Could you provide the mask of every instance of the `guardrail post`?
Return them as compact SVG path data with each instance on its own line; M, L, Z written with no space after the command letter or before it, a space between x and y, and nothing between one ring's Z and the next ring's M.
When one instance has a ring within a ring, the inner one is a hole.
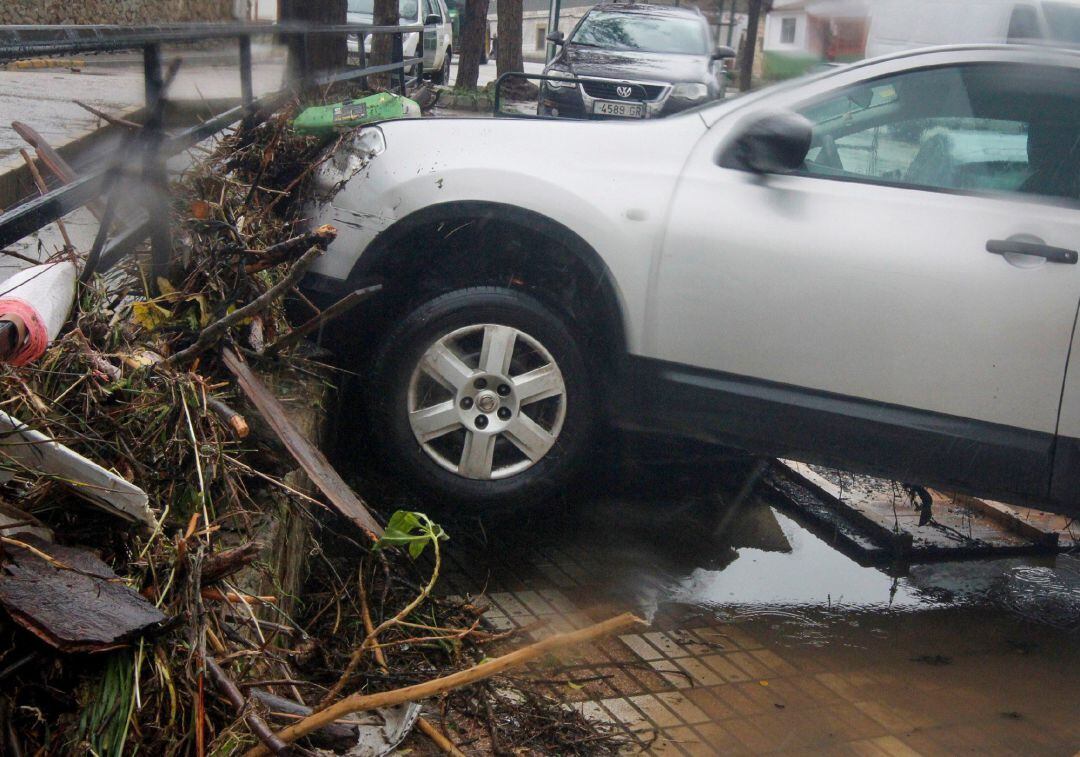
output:
M250 110L254 101L252 75L251 37L242 35L239 39L239 60L240 70L241 92L243 105Z
M391 62L400 65L404 62L403 43L403 33L399 31L393 34ZM396 70L398 81L399 94L403 96L406 94L406 73L403 65Z
M149 44L144 47L144 78L146 102L148 113L143 129L143 180L145 187L145 204L150 223L151 261L149 282L152 293L156 295L158 276L167 278L171 257L171 237L169 227L170 208L165 160L162 150L164 110L163 93L164 82L162 77L160 47L156 44Z
M360 32L358 36L359 50L359 65L361 69L367 68L366 37L366 33ZM366 90L369 88L367 75L360 78L360 80L362 89Z

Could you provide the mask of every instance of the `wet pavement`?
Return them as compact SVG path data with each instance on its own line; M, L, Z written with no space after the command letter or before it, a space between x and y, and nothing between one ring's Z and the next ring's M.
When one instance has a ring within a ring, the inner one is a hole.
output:
M634 737L636 750L665 755L782 752L907 755L957 753L1074 755L1080 745L1080 556L935 563L888 571L860 566L786 512L753 495L731 516L730 504L747 468L706 450L667 446L666 453L623 457L603 492L549 512L493 523L464 522L450 525L450 572L444 580L451 594L485 595L492 608L488 616L500 629L519 628L536 638L632 610L651 621L648 631L615 638L576 653L537 673L547 693Z

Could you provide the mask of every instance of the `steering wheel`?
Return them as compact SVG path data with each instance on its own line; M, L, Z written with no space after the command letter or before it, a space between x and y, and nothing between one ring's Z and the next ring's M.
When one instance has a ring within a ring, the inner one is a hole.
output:
M817 164L839 170L845 170L834 139L831 135L825 134L821 140L821 149L815 161Z

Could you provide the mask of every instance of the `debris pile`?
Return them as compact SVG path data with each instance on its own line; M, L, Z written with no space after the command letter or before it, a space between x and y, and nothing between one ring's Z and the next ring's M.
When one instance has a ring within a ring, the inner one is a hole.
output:
M276 387L286 385L301 393L303 406L325 396L333 369L307 350L301 337L348 306L319 311L294 289L302 274L336 236L332 227L307 230L301 216L307 181L331 144L290 130L295 103L259 124L241 127L202 153L172 192L173 259L167 275L152 280L145 252L78 285L71 314L41 354L0 367L0 607L0 752L31 753L159 754L306 753L316 749L383 755L415 731L422 748L451 752L574 753L616 751L621 744L573 711L529 689L526 676L463 689L568 645L582 643L641 622L629 615L531 644L487 627L482 603L441 599L436 591L445 532L424 514L401 511L386 520L370 512L301 429ZM282 519L291 518L277 545L301 554L307 579L286 586L272 564L280 557L263 540L265 522ZM53 266L69 268L78 261L69 249Z

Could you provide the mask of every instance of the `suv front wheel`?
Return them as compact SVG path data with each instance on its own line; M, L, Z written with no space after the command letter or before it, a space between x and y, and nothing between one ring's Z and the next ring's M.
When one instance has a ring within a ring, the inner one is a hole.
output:
M375 365L372 415L389 461L411 487L435 496L428 506L436 509L444 502L474 510L537 503L562 490L575 474L591 440L595 421L596 395L577 342L560 317L534 298L516 290L478 286L437 297L411 313L387 339Z

